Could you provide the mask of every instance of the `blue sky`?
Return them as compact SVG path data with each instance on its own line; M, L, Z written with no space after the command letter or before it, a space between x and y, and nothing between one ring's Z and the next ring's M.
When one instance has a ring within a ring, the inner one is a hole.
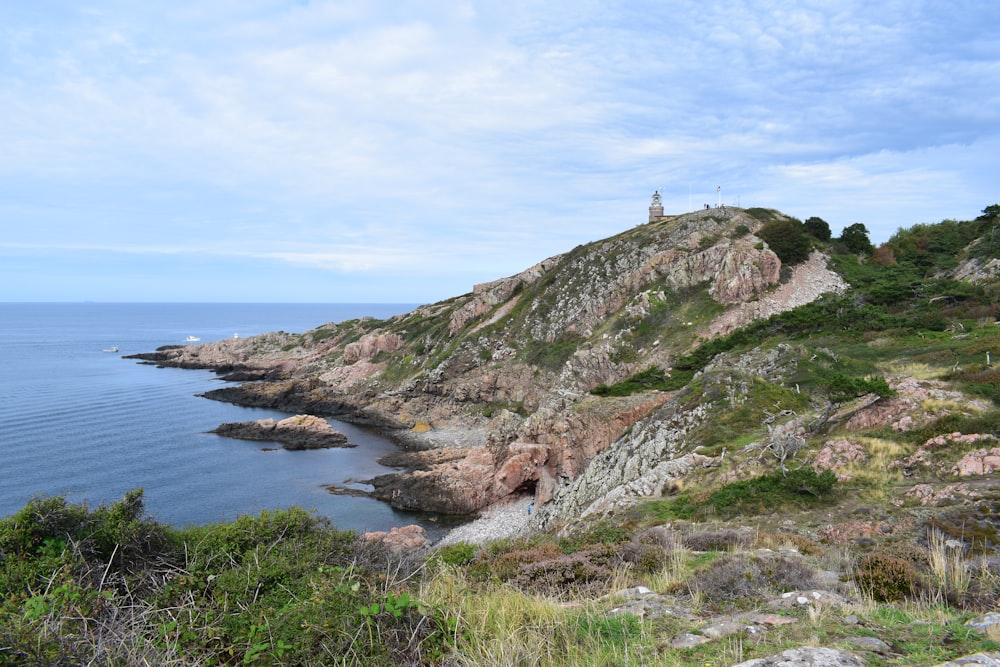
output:
M651 192L661 189L668 214L716 203L720 185L723 203L775 208L799 217L822 216L835 232L862 221L876 243L915 223L973 218L1000 196L1000 2L988 1L618 1L610 0L334 1L212 0L142 3L123 0L0 2L0 301L250 301L427 303L469 291L473 284L516 273L540 260L644 222Z

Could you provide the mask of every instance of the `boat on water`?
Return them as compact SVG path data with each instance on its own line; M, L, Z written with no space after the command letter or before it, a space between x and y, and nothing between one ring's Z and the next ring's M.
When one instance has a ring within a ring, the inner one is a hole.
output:
M201 339L198 337L191 335L190 335L186 337L185 341L188 342L199 342Z
M113 347L105 348L101 351L103 352L108 353L115 353L119 351L119 350L118 346L111 346Z

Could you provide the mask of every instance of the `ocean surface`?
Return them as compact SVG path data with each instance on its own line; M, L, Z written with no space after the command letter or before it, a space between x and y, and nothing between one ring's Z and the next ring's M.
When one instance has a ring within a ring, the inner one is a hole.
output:
M439 535L443 530L437 517L398 512L376 500L331 494L322 486L367 478L389 471L375 460L396 447L374 431L331 420L358 447L306 451L266 450L267 444L223 438L207 433L222 423L289 416L278 411L237 407L196 396L223 384L213 372L160 368L123 359L123 355L152 351L162 345L183 344L189 335L205 341L277 331L300 333L320 325L368 315L382 318L412 310L414 306L397 304L186 304L0 303L0 517L15 512L33 497L59 495L93 507L115 501L130 489L142 487L147 510L159 522L179 526L227 521L263 510L300 506L325 516L342 529L379 530L418 522Z

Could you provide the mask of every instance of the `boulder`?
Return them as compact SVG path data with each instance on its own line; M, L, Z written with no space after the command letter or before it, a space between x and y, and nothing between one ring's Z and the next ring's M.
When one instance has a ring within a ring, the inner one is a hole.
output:
M398 554L414 552L427 546L429 542L424 529L416 524L402 527L394 527L390 531L368 532L363 534L362 538L367 541L381 542L391 551Z
M224 423L211 432L224 437L247 440L275 442L280 443L286 449L295 450L337 447L352 447L345 435L333 429L325 419L309 415L298 415L281 420L265 419L248 422L240 422Z
M864 667L865 662L849 653L831 648L817 647L802 647L788 650L776 655L740 663L734 667Z

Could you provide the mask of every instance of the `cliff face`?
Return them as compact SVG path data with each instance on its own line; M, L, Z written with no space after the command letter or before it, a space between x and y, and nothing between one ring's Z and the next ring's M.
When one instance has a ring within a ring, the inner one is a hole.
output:
M249 405L262 405L374 423L387 427L414 453L406 463L411 471L372 480L375 495L403 508L467 514L513 494L531 493L544 502L585 473L591 461L630 431L634 449L649 452L631 460L651 469L678 446L669 434L683 432L699 414L672 408L677 398L658 391L625 398L598 398L587 393L599 384L614 384L653 364L669 370L673 360L708 338L846 286L818 253L780 285L781 261L754 233L762 223L739 209L701 211L644 225L543 261L515 276L476 286L473 292L384 321L366 319L322 326L302 335L277 334L164 350L150 357L165 365L220 368L263 381L218 391L214 397ZM644 435L632 426L649 423L657 435Z

